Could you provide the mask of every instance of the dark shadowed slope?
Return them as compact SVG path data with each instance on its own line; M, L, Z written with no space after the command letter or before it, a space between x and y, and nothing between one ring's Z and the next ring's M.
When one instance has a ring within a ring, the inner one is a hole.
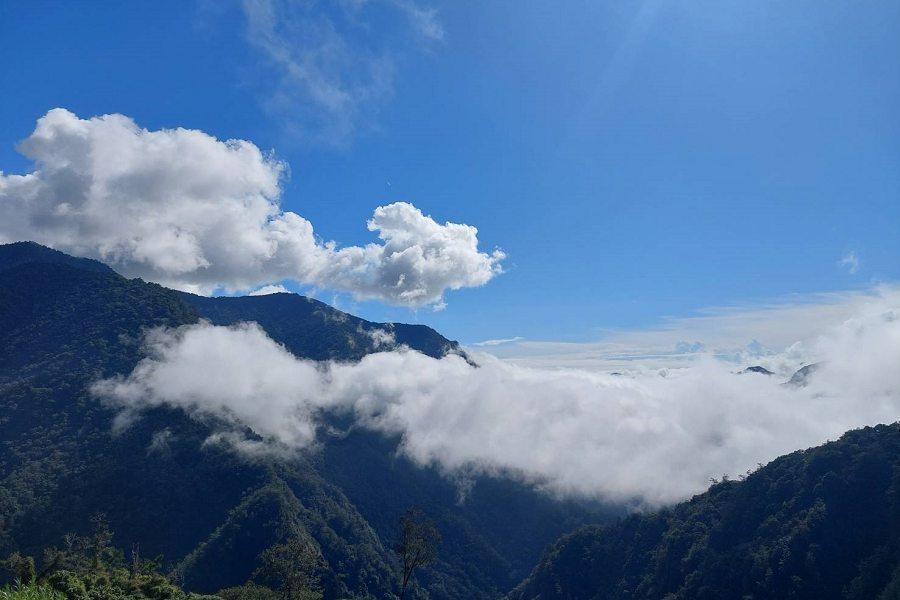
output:
M261 296L226 297L204 297L186 293L181 296L206 319L217 325L228 325L242 321L254 321L260 324L273 339L283 344L294 354L316 360L358 360L370 352L390 350L403 344L437 359L450 352L461 352L458 343L447 339L427 326L395 323L373 323L341 311L317 300L296 294L280 293Z
M743 481L725 481L712 486L709 491L671 509L650 515L629 517L614 525L586 527L562 538L548 550L533 573L510 597L515 600L661 598L677 599L770 598L826 599L831 598L874 599L900 599L900 424L851 431L837 441L813 449L784 456L759 469Z

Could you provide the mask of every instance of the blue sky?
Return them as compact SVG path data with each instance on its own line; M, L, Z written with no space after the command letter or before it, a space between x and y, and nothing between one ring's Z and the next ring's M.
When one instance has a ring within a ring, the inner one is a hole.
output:
M14 149L49 109L62 106L82 117L121 112L148 129L187 126L221 138L246 138L291 165L281 203L311 221L319 235L347 246L374 240L364 225L375 207L403 199L438 220L475 225L482 250L503 249L505 273L481 287L448 292L446 311L411 310L318 290L319 297L370 319L420 321L464 342L521 336L530 340L590 341L603 330L651 327L665 317L686 317L705 307L757 303L793 295L861 289L900 279L900 2L450 2L373 2L351 15L326 3L281 7L296 33L309 22L329 25L352 52L350 64L334 67L360 97L327 112L285 87L240 5L180 2L124 3L119 6L82 3L4 2L0 9L0 171L25 174L32 165Z

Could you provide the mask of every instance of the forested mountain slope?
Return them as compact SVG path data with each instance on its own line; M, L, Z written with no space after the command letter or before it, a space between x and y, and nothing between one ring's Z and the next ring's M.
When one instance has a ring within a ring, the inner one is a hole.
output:
M0 247L0 555L16 551L34 555L48 545L61 544L66 532L87 532L93 515L104 512L115 534L113 544L126 550L139 545L144 556L162 555L187 589L208 592L244 582L256 567L258 554L288 537L312 540L325 558L320 575L326 598L360 597L391 598L397 591L397 560L391 551L399 516L413 504L422 507L437 523L444 538L437 565L421 573L419 595L434 598L499 598L534 566L543 547L567 531L610 514L596 505L556 501L512 480L477 477L463 503L456 484L433 469L419 467L397 453L398 440L359 430L339 436L324 436L322 449L285 458L243 456L226 447L206 442L218 424L190 419L178 410L158 407L120 431L112 429L115 411L101 404L86 388L99 378L129 373L142 356L141 335L148 327L189 325L202 317L221 324L253 319L299 357L352 360L386 345L404 344L436 357L459 347L426 327L370 323L297 295L206 299L120 276L98 262L73 258L34 244L13 244ZM373 329L392 334L394 342Z
M835 442L779 458L740 481L722 481L691 500L655 514L632 516L608 526L588 526L562 538L547 551L535 571L509 597L514 600L661 598L676 599L769 598L828 599L900 599L900 424L853 430Z
M438 358L449 352L461 352L458 343L448 340L427 326L396 323L373 323L343 312L317 300L296 294L280 293L258 296L226 297L205 297L184 293L181 297L206 319L217 325L228 325L242 321L255 321L262 326L270 337L283 344L295 355L316 360L358 360L370 352L388 350L404 345L423 353Z

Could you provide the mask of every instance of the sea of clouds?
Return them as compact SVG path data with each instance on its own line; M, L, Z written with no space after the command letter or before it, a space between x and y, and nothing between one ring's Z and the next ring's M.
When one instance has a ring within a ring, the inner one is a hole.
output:
M164 404L226 424L213 437L245 453L315 451L326 413L348 414L356 425L401 438L400 451L421 464L435 464L450 474L479 472L513 474L556 493L585 495L650 506L676 501L703 490L712 476L738 475L781 454L834 439L850 428L898 420L900 399L900 292L886 289L830 297L824 302L733 314L716 312L654 331L612 335L599 344L536 343L518 338L490 341L481 346L498 354L511 346L520 355L503 358L472 352L477 368L456 354L438 360L407 349L377 352L356 363L316 363L293 356L253 323L221 328L207 323L148 332L145 340L146 358L126 377L97 382L93 392L120 410L117 426L124 426L147 408ZM61 108L45 114L18 149L35 164L25 175L0 174L0 241L33 240L75 254L103 259L124 274L199 293L283 291L278 282L289 280L401 305L442 307L446 290L483 285L501 272L504 253L480 251L475 226L437 222L409 203L399 202L376 208L367 225L380 242L344 247L318 239L309 220L280 206L285 165L246 140L221 141L199 130L183 129L144 130L127 116L112 114L84 120ZM785 374L809 361L822 363L806 387L783 385ZM756 333L782 350L761 350L756 343L731 356L720 349ZM752 359L772 367L779 375L736 374L736 361ZM647 368L676 356L679 368ZM240 432L249 426L260 438L249 439ZM703 336L686 337L685 323Z
M900 410L900 306L897 294L885 291L858 303L853 317L825 325L820 335L788 350L792 361L799 355L822 364L805 387L785 385L782 377L736 373L733 364L702 353L690 366L678 369L637 371L622 375L575 369L552 369L511 364L487 354L476 354L477 368L454 354L438 360L410 350L374 353L355 363L317 363L295 357L253 323L224 328L206 323L150 332L146 340L147 356L129 376L97 382L93 392L121 410L124 423L146 408L159 405L179 407L197 417L215 416L236 427L216 434L245 452L315 449L324 413L352 415L357 426L401 437L401 451L418 463L438 465L448 473L512 473L556 493L585 495L638 505L655 506L683 499L706 488L711 477L736 476L784 453L820 444L856 427L897 421ZM244 439L237 432L246 425L264 438L263 442Z

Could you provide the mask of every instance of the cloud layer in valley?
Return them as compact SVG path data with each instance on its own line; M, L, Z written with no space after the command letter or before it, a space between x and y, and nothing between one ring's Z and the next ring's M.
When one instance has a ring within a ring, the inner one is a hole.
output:
M783 376L789 376L806 353L805 346L815 341L822 331L823 324L842 322L852 318L878 298L885 302L900 304L900 286L881 285L873 289L787 296L770 302L703 309L693 316L664 319L659 325L637 330L608 330L599 332L599 340L586 342L565 342L515 339L483 342L472 344L508 362L522 366L579 369L601 372L626 372L678 368L712 357L736 367L750 364L761 365Z
M359 299L377 299L403 306L443 305L444 291L483 285L501 272L502 251L479 252L476 228L466 224L438 223L411 204L400 202L376 208L367 225L381 242L340 248L333 242L322 242L315 234L311 223L298 214L280 209L281 181L287 166L246 140L221 141L199 130L179 129L148 131L124 115L112 114L83 120L65 109L54 109L38 120L35 131L19 145L20 152L35 162L35 170L25 175L0 175L0 242L33 240L73 254L101 259L128 276L137 276L181 289L207 294L215 290L246 291L284 280L351 292Z
M824 362L806 387L784 386L782 378L757 374L734 374L732 365L707 357L684 369L619 376L581 370L523 367L481 354L477 369L455 355L436 360L412 351L375 353L354 364L321 364L299 359L271 340L255 323L228 328L203 323L174 330L155 330L147 340L148 356L129 377L103 381L93 391L129 415L158 404L179 407L198 417L215 416L237 425L248 426L277 448L306 448L314 445L320 416L324 410L350 414L358 425L402 438L402 451L421 464L436 464L450 472L510 472L556 491L600 496L612 500L656 505L678 500L704 489L710 477L739 474L779 455L836 438L849 428L897 420L900 408L900 306L895 295L873 294L848 318L839 321L804 346L803 359ZM240 445L237 428L224 433Z

